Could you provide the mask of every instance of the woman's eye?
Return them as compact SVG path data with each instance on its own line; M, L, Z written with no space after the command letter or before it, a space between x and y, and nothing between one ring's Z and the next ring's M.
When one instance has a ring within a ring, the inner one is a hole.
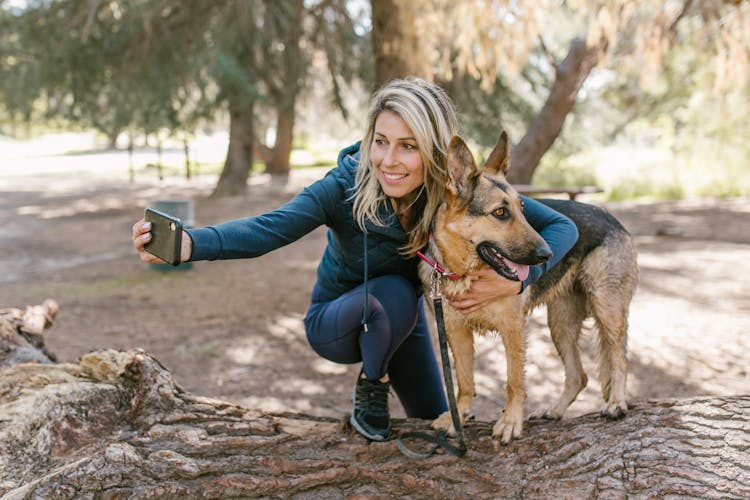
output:
M497 218L504 218L506 217L508 213L506 209L506 208L502 207L495 209L491 214Z
M404 145L403 143L403 148L410 151L416 149L416 146L415 146L411 144L405 143Z
M382 146L384 143L385 142L381 139L374 139L374 144L379 145L377 146Z

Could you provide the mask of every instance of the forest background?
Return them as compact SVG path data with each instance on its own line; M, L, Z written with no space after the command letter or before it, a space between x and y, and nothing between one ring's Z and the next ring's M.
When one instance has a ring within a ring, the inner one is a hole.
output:
M435 81L448 89L461 114L464 134L480 154L493 145L501 127L508 130L514 143L512 181L542 185L593 184L605 189L607 199L747 196L750 192L747 162L750 132L748 121L750 10L747 2L722 0L617 1L593 0L548 1L350 0L219 0L45 1L1 0L0 5L0 128L7 157L18 141L57 131L96 131L77 147L164 150L175 147L185 152L185 159L132 164L131 177L140 169L157 166L158 175L220 173L214 195L245 193L249 172L265 171L283 184L291 166L331 165L339 148L359 138L368 98L374 88L395 76L418 75ZM210 158L190 157L191 145L209 135L224 143Z

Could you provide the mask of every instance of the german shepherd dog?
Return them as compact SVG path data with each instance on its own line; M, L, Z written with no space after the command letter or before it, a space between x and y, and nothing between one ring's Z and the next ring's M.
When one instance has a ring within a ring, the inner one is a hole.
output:
M598 368L604 404L601 414L606 417L619 418L626 413L626 343L629 305L637 282L636 252L631 236L611 214L594 206L567 200L539 200L573 220L579 230L579 239L567 255L541 278L518 295L497 300L474 312L465 315L448 305L443 308L448 344L453 355L458 392L457 405L462 425L470 410L470 403L475 395L473 334L500 333L504 344L508 374L506 406L493 428L493 435L506 444L522 434L524 401L526 396L524 373L526 342L526 314L537 305L546 304L551 337L566 369L563 393L550 407L537 413L537 417L559 419L585 386L588 380L581 363L578 340L583 320L593 316L598 332ZM553 254L545 241L527 222L522 211L522 200L506 179L509 160L508 136L503 130L495 147L482 168L477 166L471 153L461 137L452 137L448 154L449 180L445 188L444 199L436 214L433 233L427 252L435 262L461 278L454 280L441 280L442 292L448 296L468 290L471 284L468 272L488 267L510 280L523 280L529 266L545 262ZM432 428L455 433L449 411L432 422ZM420 277L429 293L434 268L428 262L421 262Z

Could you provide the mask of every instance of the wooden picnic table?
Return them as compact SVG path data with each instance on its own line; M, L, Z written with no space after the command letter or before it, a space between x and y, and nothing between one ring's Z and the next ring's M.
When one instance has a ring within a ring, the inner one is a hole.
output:
M515 184L513 185L517 192L524 195L531 196L543 194L566 194L570 200L575 200L578 195L583 194L590 194L603 192L603 190L595 186L579 186L557 187L545 187L522 184Z

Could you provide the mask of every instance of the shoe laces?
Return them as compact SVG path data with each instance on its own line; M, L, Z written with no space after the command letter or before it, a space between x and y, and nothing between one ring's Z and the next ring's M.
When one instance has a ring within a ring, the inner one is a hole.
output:
M369 413L388 413L388 397L390 384L386 382L375 381L371 381L367 379L360 379L357 385L355 395L355 405L360 409Z

